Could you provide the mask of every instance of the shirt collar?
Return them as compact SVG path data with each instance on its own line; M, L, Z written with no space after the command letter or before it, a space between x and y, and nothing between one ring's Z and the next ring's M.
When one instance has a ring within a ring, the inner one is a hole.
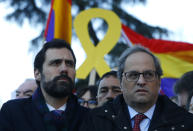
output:
M48 111L59 110L65 111L66 107L66 104L65 104L57 109L56 109L52 106L47 103L46 104L48 108L50 110Z
M143 113L146 117L149 117L147 118L151 120L153 115L153 113L155 109L155 105L156 107L155 103L147 112ZM132 107L128 106L128 110L130 115L131 120L132 119L136 116L135 115L139 114L139 113L135 111Z

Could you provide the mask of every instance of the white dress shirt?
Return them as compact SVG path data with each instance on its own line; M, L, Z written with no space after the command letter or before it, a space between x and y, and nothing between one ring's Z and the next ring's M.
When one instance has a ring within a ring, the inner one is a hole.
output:
M52 106L47 103L46 103L49 110L50 111L56 110L60 110L65 111L66 107L66 104L65 104L57 109L56 109Z
M148 131L152 117L154 112L155 108L156 105L154 104L147 112L143 113L147 118L146 118L140 122L140 130L143 131ZM140 114L134 110L134 109L129 106L128 105L128 109L131 120L131 125L133 129L134 125L134 119L135 115Z

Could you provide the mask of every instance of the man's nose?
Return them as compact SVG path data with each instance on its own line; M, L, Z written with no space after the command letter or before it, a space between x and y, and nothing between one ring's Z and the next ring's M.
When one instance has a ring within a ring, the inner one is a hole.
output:
M67 67L65 63L66 62L62 62L59 68L61 74L62 73L67 73Z
M86 103L83 103L83 106L87 108L89 107L88 104L88 102L84 102Z
M109 89L107 94L106 97L108 99L113 99L114 98L114 94L112 90L110 89Z
M143 75L141 74L140 73L137 83L139 85L145 85L146 81Z

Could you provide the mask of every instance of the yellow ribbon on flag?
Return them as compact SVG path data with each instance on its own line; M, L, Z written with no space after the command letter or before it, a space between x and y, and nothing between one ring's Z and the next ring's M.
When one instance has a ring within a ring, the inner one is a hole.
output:
M93 68L95 68L99 75L100 76L102 76L105 72L110 71L110 68L104 60L104 55L108 53L116 44L120 37L121 33L121 22L118 16L113 12L108 10L96 8L94 8L87 10L83 11L75 18L74 23L74 27L77 35L87 55L87 57L83 64L80 66L76 73L77 78L84 79L85 79ZM93 19L94 18L101 18L105 20L106 21L108 25L108 29L106 35L95 47L89 37L88 29L88 25L91 19Z

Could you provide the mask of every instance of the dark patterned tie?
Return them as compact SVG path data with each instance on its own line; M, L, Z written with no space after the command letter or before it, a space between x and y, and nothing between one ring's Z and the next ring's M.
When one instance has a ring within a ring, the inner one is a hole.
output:
M62 117L63 110L53 110L52 112L56 118L56 119L60 119L61 115Z
M64 118L62 114L64 111L60 110L53 110L52 112L51 110L52 116L52 120L57 129L59 129L63 127L64 125Z
M140 131L140 126L139 126L141 121L146 118L148 118L143 114L137 114L134 118L134 126L132 131Z

